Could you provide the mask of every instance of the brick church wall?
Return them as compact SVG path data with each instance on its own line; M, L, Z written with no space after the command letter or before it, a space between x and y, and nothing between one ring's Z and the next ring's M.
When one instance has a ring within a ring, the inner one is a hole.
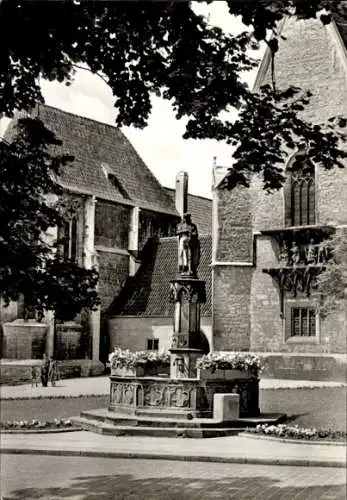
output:
M347 75L330 28L324 28L319 21L299 21L289 20L282 33L286 40L282 41L276 60L276 79L279 88L295 85L313 92L310 105L305 109L304 118L314 122L320 123L335 115L347 115ZM319 342L289 343L285 337L285 319L280 319L280 300L277 286L269 275L262 273L262 268L271 267L276 261L275 255L276 241L264 237L256 236L256 256L257 266L253 275L251 309L251 349L257 351L273 351L310 353L340 353L345 351L345 314L336 312L319 321ZM316 167L316 221L320 224L347 224L347 205L346 201L347 183L347 170L337 168L329 172L321 167ZM252 204L253 229L256 234L262 230L284 227L284 202L283 189L268 195L262 189L256 178L250 187Z
M250 199L249 192L244 188L237 188L232 191L220 190L216 193L218 200L218 207L216 218L218 239L213 258L214 262L213 273L213 345L215 350L248 350L250 346L250 320L249 311L252 274L253 270L250 266L253 256L253 240L251 222ZM234 266L229 263L241 264Z
M101 303L101 309L105 310L117 296L122 288L129 274L129 259L128 250L131 208L119 204L98 200L96 204L95 213L95 245L98 253L99 269L99 292Z
M98 200L95 209L95 245L112 248L116 247L127 250L130 225L130 218L131 208L117 204Z
M258 178L254 177L248 190L241 188L228 192L219 188L215 194L217 207L214 223L218 223L214 233L216 237L214 259L225 264L213 267L213 298L214 310L213 323L215 348L222 350L239 350L248 349L261 352L334 353L345 352L346 315L342 312L331 313L326 319L320 318L318 342L288 343L285 333L285 320L280 317L280 298L277 286L270 276L262 272L263 268L273 267L276 262L277 244L276 239L259 234L262 230L278 229L284 226L284 200L283 189L267 195ZM304 111L304 118L319 124L335 115L347 116L347 84L346 63L342 58L332 26L325 27L318 21L305 21L289 20L285 25L282 34L286 39L280 41L280 48L275 61L276 80L278 88L294 85L313 92L310 105ZM332 171L327 171L321 167L316 167L316 219L319 224L347 225L347 170L336 168ZM253 247L255 267L242 267L241 261L251 261ZM260 84L269 83L269 78L265 75ZM233 265L225 265L229 260Z
M250 198L250 194L246 188L237 188L231 191L223 190L218 190L218 212L217 216L218 236L217 251L215 257L215 261L228 262L236 261L241 262L250 262L252 257L252 225Z

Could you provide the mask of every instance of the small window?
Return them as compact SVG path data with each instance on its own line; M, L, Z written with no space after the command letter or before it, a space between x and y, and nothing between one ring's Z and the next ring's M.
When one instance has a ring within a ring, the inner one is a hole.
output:
M70 220L65 222L64 229L64 247L63 245L64 260L69 260L75 263L77 256L77 220L75 216Z
M316 311L314 308L304 307L293 307L291 310L291 318L290 333L290 337L312 337L316 336Z
M159 339L153 338L155 339L150 338L152 339L147 339L147 350L156 350L156 352L159 348Z
M128 198L129 200L129 197L126 191L121 184L117 178L113 173L108 173L107 176L109 181L113 186L124 198Z

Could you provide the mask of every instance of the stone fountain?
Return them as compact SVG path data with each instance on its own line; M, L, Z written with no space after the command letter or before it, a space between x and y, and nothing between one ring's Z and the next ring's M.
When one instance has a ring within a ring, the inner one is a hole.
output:
M121 371L111 365L110 388L110 401L107 409L84 412L74 421L84 428L108 434L181 435L200 437L216 436L234 432L235 427L278 421L279 415L265 418L259 416L259 378L245 371L229 370L219 370L215 373L196 369L196 361L204 353L200 324L200 314L201 304L205 302L205 282L197 277L200 257L200 246L197 227L187 212L187 174L181 172L177 178L177 191L182 194L178 209L181 219L177 227L178 251L177 275L170 283L170 300L174 302L173 331L170 350L170 376L155 375L134 369L132 373Z

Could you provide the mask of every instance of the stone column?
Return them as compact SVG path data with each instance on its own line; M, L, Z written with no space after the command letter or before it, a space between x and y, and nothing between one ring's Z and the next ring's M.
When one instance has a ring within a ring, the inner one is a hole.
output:
M90 196L85 199L84 212L84 230L83 262L85 269L89 269L96 263L96 255L94 238L95 232L95 207L96 201L94 196ZM92 340L92 360L99 360L100 346L100 307L95 311L90 311L88 320L90 336Z
M48 325L46 339L46 347L45 352L47 357L49 358L53 356L54 356L55 338L55 326L54 311L47 311L45 314L45 319Z
M129 234L129 250L130 254L129 259L129 276L134 276L136 273L140 265L138 260L139 252L139 240L140 218L140 207L133 207L131 217L131 226Z
M175 303L174 324L174 329L172 338L170 351L171 355L170 377L173 379L188 378L195 378L197 374L195 366L197 358L201 356L203 352L201 343L200 320L200 305L206 301L205 286L205 281L196 278L184 277L178 277L171 281L171 300Z
M174 322L174 329L171 344L170 378L175 379L196 378L197 372L195 367L197 358L203 353L200 326L200 304L206 301L205 282L197 277L197 269L200 258L200 247L197 226L193 224L187 211L188 181L188 173L179 171L176 178L176 208L182 218L177 227L178 243L178 273L175 279L170 282L171 300L175 303ZM181 252L187 252L183 264L180 255L180 241L182 241Z
M54 356L55 340L55 322L54 311L49 311L45 311L44 320L47 324L46 344L45 349L45 353L48 358ZM57 241L58 237L58 227L52 227L47 230L44 237L47 243L53 245ZM56 249L55 246L52 250L52 255L56 254Z
M187 212L188 204L187 205L188 193L188 176L187 172L181 171L176 175L175 194L175 203L176 209L181 216Z

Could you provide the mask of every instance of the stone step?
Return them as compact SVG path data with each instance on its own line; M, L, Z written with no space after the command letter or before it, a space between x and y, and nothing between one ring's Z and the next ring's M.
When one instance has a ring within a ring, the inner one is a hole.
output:
M227 427L209 428L175 427L152 427L144 426L122 425L114 425L107 423L81 417L72 417L71 420L74 424L85 430L105 435L114 436L138 436L173 437L204 438L229 436L234 435L240 432L240 428Z
M118 414L105 408L104 409L90 410L82 412L80 416L85 423L91 422L92 427L96 425L105 426L106 429L113 428L120 429L124 428L129 429L139 429L139 433L146 428L150 434L152 429L162 429L162 435L165 435L165 428L171 434L174 428L176 433L183 429L187 432L187 429L194 430L216 430L235 429L240 429L266 423L269 424L276 424L285 418L285 414L264 414L255 418L242 418L234 420L231 422L224 422L220 420L209 418L198 418L190 420L167 418L165 416L159 417L142 416Z
M176 419L161 417L152 418L143 416L117 414L113 412L92 411L87 411L81 412L81 417L85 418L88 420L95 420L99 422L103 422L114 426L118 426L124 424L128 426L133 426L154 427L158 426L163 427L200 427L199 423L195 419L191 420Z
M157 425L171 427L171 426L180 427L218 427L226 423L216 419L210 418L195 418L191 419L173 418L169 418L163 413L160 417L146 414L136 415L126 415L122 413L117 413L106 409L89 410L82 412L81 416L85 418L116 425L124 423L136 426L140 425L152 427ZM287 415L278 413L268 414L262 414L258 417L248 417L236 419L228 423L228 425L232 423L234 427L238 427L255 426L259 424L276 424L285 419Z

